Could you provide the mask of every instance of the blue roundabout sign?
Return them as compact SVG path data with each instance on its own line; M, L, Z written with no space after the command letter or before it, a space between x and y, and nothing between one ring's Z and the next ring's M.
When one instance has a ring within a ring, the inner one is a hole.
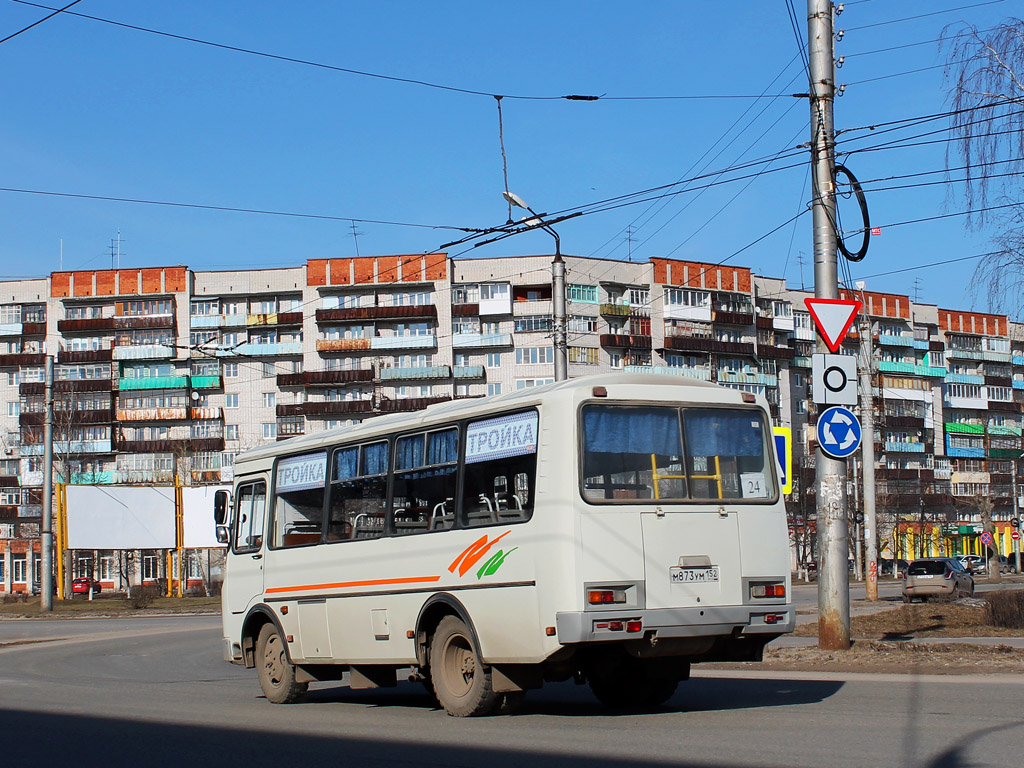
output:
M834 406L826 409L819 414L817 425L817 439L819 446L824 453L834 458L841 459L850 456L859 448L862 437L862 430L859 421L854 413L848 409L840 406Z

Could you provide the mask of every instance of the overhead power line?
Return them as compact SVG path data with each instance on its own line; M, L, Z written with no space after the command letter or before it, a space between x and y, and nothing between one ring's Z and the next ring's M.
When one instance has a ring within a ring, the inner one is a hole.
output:
M82 0L72 0L74 1L59 9L51 9L53 12L35 22L20 30L7 36L0 40L0 45L41 24L59 14L65 11Z
M962 10L1002 3L1005 0L987 0L987 1L930 12L907 17L858 26L845 28L845 32L856 31L905 22Z
M444 91L491 98L499 96L506 99L537 101L554 101L558 100L579 101L651 101L674 100L718 100L776 98L793 94L758 95L732 94L655 95L647 96L617 96L585 94L546 95L528 94L513 94L460 87L416 78L404 77L333 65L321 62L262 51L136 25L88 14L68 11L69 15L122 28L241 54L368 78L413 85ZM54 9L46 5L25 0L12 0L18 3L42 9L61 12L65 9Z

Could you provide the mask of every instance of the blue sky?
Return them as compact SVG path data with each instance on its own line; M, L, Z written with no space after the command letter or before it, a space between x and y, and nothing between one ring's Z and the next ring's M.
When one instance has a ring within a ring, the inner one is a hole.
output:
M630 226L634 261L660 256L736 264L799 284L813 285L810 216L731 256L804 209L809 193L805 163L790 150L808 140L808 105L786 94L807 91L785 2L522 2L513 4L457 2L304 3L83 0L72 11L189 37L342 67L483 92L475 95L349 74L228 51L62 14L0 45L0 188L265 210L426 225L414 227L355 222L361 255L434 251L460 233L430 226L490 227L507 220L495 94L540 96L605 95L596 102L504 98L502 104L509 187L540 213L567 210L784 152L769 169L799 166L670 198L579 217L558 225L564 253L627 259ZM62 240L64 269L110 267L110 241L122 231L122 266L185 264L197 269L289 266L313 257L356 255L350 222L0 192L0 277L37 277L59 268ZM847 30L835 53L847 57L836 81L849 84L834 108L836 128L842 131L946 110L941 69L898 75L943 63L936 43L871 52L935 40L945 25L965 20L985 29L1015 13L1014 3L859 0L848 3L836 26ZM884 227L853 278L981 253L989 248L986 232L965 233L961 217L902 227L895 223L963 210L961 198L940 186L868 193L873 224ZM973 260L867 280L869 288L914 294L917 277L920 300L956 308L986 308L968 294ZM938 170L944 165L942 144L853 154L844 160L861 180ZM538 231L466 252L475 258L551 252L552 238ZM47 15L41 8L0 0L0 38ZM879 144L883 136L853 130L841 135L841 151ZM884 136L887 140L946 126L939 123ZM805 3L796 0L801 40L806 37ZM638 100L654 96L714 96L731 98ZM778 98L739 98L764 93Z

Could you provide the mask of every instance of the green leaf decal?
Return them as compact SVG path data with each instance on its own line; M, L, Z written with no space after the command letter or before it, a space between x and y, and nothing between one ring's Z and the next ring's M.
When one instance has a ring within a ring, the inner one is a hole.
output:
M508 555L515 551L519 547L515 547L507 552L500 550L497 552L487 561L484 564L477 573L478 580L485 576L489 576L495 573L501 567Z

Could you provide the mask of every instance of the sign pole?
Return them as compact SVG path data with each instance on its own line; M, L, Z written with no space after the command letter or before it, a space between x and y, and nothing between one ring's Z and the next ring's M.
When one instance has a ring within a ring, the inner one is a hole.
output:
M811 161L813 189L813 237L815 297L819 299L838 299L836 208L834 178L834 134L832 110L835 90L834 77L833 10L831 0L807 0L810 80ZM816 506L820 558L818 589L818 644L821 649L837 650L850 648L850 624L846 482L846 462L827 457L819 445L816 457Z

